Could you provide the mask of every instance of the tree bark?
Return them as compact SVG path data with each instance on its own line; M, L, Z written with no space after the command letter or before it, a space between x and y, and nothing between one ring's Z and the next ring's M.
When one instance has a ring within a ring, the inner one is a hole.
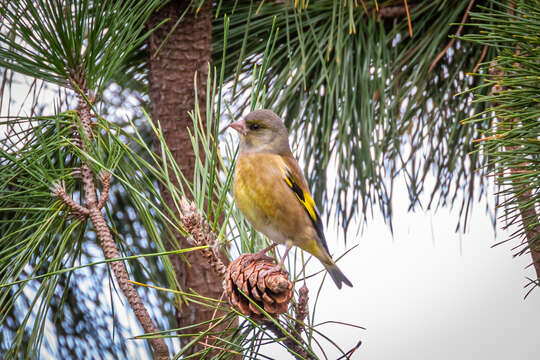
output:
M186 178L191 179L194 172L195 156L187 128L193 130L193 123L187 112L193 110L195 105L194 77L196 72L198 87L197 91L202 118L205 118L206 90L206 81L208 73L208 64L211 60L212 6L211 1L206 1L198 13L189 10L175 30L170 32L190 1L182 0L173 0L152 15L148 23L148 28L153 28L166 18L170 20L153 32L148 41L149 71L149 89L152 119L160 122L166 142ZM214 271L200 252L191 252L185 255L190 265L188 265L177 255L171 257L172 262L177 279L183 290L192 289L203 296L219 299L223 291L221 278ZM216 316L214 309L195 304L184 305L177 304L177 326L182 327L206 321ZM177 234L177 243L171 247L184 248L192 246L183 237ZM171 195L162 187L161 192L169 208L175 208ZM209 323L201 327L190 328L187 333L195 333L208 329ZM194 346L184 356L201 350L202 346ZM182 346L193 339L182 337ZM155 54L160 45L159 53Z

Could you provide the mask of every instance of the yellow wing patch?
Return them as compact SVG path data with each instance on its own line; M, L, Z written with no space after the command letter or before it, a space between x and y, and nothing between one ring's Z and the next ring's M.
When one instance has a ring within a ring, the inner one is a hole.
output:
M309 193L302 190L298 184L294 180L288 172L285 177L285 180L287 184L293 191L298 199L304 207L308 213L312 220L316 221L318 217L315 208L315 204Z
M295 180L291 173L290 173L287 168L284 178L285 181L292 191L295 193L296 197L303 206L307 213L316 231L320 241L327 253L329 253L324 234L323 225L320 217L316 209L314 201L308 191L304 191L300 186Z

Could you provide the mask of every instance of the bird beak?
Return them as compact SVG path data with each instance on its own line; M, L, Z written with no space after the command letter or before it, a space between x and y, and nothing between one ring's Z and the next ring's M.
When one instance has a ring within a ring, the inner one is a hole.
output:
M228 125L228 127L232 128L244 136L247 135L247 130L245 121L243 119L234 122Z

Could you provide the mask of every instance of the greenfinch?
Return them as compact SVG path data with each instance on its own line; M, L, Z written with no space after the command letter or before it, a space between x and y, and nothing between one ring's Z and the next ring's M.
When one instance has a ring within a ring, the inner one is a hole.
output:
M297 246L318 258L325 267L340 290L343 283L352 287L351 283L335 264L329 253L324 234L321 218L309 191L307 182L290 149L287 129L281 119L271 110L258 110L250 113L244 118L228 125L240 134L239 152L233 182L233 192L235 201L239 209L256 230L262 233L274 243L273 247L277 244L286 244L286 251L279 265L280 269L287 254L292 245Z

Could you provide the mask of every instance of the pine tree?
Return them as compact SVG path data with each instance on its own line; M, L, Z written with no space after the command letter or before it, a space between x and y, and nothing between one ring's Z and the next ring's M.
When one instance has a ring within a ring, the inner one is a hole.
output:
M245 2L163 1L13 0L0 5L0 59L2 128L0 154L0 345L7 358L37 358L46 354L59 358L101 357L129 358L130 345L125 338L154 332L137 345L158 358L187 356L220 358L257 357L263 343L282 343L295 358L317 358L320 335L306 309L308 290L299 285L306 274L292 264L288 276L297 282L287 314L275 318L265 314L264 302L241 301L249 316L228 305L221 283L228 258L261 249L268 244L243 221L228 193L236 150L228 137L219 133L225 122L249 109L267 107L283 115L298 145L317 202L326 204L346 231L354 216L366 218L377 207L391 226L394 179L404 177L412 209L455 205L462 209L457 228L467 227L467 216L476 199L487 194L488 174L495 176L507 226L518 226L514 237L523 239L516 254L530 254L539 275L538 150L538 1L346 1L281 1ZM23 80L29 81L26 111L16 113L12 90ZM337 164L336 184L328 184L328 165ZM432 174L438 180L433 185L425 180ZM258 271L267 265L248 265ZM339 349L344 356L356 350ZM186 317L186 308L198 315ZM530 279L531 290L540 282Z

